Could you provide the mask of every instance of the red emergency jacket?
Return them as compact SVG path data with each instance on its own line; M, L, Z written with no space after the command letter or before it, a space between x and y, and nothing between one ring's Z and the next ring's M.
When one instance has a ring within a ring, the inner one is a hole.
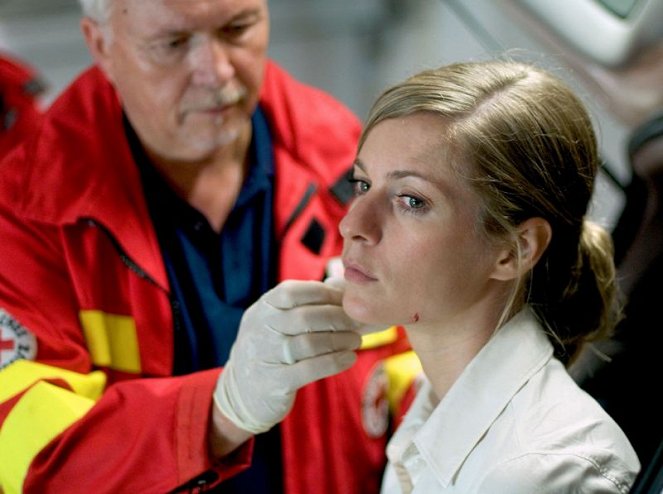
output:
M232 475L248 462L249 445L222 464L213 464L207 453L207 435L212 393L219 369L173 378L173 327L168 280L135 165L122 129L122 111L115 92L98 69L92 68L75 81L49 109L37 135L0 164L0 343L0 472L0 484L7 494L14 488L30 492L165 493L197 477L201 487ZM328 257L339 254L342 242L336 227L345 209L335 187L353 160L360 127L355 117L325 93L297 82L272 63L268 64L260 102L271 127L275 162L275 230L280 248L279 279L322 279ZM387 436L387 388L390 359L409 348L401 332L393 328L366 342L353 369L300 389L293 409L281 426L286 493L365 494L379 491ZM315 221L326 233L319 253L311 252L301 241ZM48 431L40 440L39 426Z
M38 103L38 98L45 89L45 85L34 69L25 63L5 53L0 52L0 160L16 144L36 126L41 115L41 110Z

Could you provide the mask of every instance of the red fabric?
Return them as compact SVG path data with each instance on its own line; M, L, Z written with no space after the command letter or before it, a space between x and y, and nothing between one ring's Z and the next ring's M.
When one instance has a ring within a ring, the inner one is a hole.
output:
M4 155L33 129L36 127L41 116L41 111L38 105L37 97L41 90L42 85L39 81L36 71L25 63L4 53L0 53L0 158Z
M14 406L18 403L22 397L31 387L28 387L17 394L12 396L12 397L5 401L0 403L0 423L4 422L4 421L12 410Z
M25 482L26 492L165 492L213 467L225 478L241 468L248 451L229 464L211 465L207 453L207 434L211 396L218 370L176 378L169 377L173 363L173 328L168 282L138 176L123 132L121 108L113 90L97 68L85 72L49 109L37 134L0 163L0 258L13 261L0 264L0 305L38 338L38 361L85 373L93 369L78 320L79 311L85 309L133 316L136 322L142 377L107 369L110 387L89 413L52 442L33 462ZM350 112L325 94L295 81L270 62L260 100L273 133L276 174L275 208L277 237L281 247L280 278L322 279L328 256L340 253L341 239L336 227L345 209L328 190L348 169L354 157L360 124ZM403 349L403 340L398 343L360 352L359 361L349 372L310 385L299 393L294 409L282 425L286 494L313 493L369 494L377 491L385 461L386 434L369 439L362 421L365 389L381 359ZM300 241L314 217L327 233L319 256L309 251ZM316 186L316 193L292 223L291 217L309 185Z
M207 430L212 393L219 370L214 370L181 377L126 381L122 386L111 386L83 420L65 431L56 441L52 441L35 459L24 485L24 492L81 492L95 485L95 492L142 492L165 493L186 482L195 474L213 467L207 453ZM131 414L118 424L118 410L131 408ZM238 464L224 469L222 475L230 475L242 465ZM249 464L245 456L244 465Z
M284 459L286 466L286 493L293 493L378 493L386 460L385 451L391 427L377 437L371 437L364 422L370 412L380 405L386 406L386 388L382 392L378 403L370 399L371 395L368 391L372 378L378 375L381 360L409 349L406 339L399 339L393 343L373 349L360 351L358 361L351 370L324 380L313 383L302 389L297 394L295 406L290 414L282 423L282 435Z

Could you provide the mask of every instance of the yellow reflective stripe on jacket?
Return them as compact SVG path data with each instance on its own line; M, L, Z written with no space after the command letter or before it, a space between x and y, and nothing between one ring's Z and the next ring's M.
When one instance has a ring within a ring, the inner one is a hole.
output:
M105 376L99 371L85 375L29 361L19 360L0 371L0 390L3 401L30 387L20 398L6 417L0 428L0 489L6 494L19 494L22 490L23 483L33 459L49 442L77 420L88 412L102 392L105 385ZM49 378L60 378L73 387L74 392L42 380Z
M107 367L125 372L140 373L141 367L136 327L134 319L129 316L106 313L98 310L83 310L79 315L86 341L93 363L101 367Z
M82 374L56 367L28 360L17 360L0 371L0 403L26 389L37 381L58 378L67 382L72 388L76 394L95 400L101 396L106 383L106 375L100 371L95 371L88 374Z
M419 359L414 351L408 351L385 359L384 364L384 368L389 383L387 391L387 396L391 411L394 413L399 407L405 393L413 384L418 375L422 374L422 367Z
M397 339L398 335L396 326L392 326L382 331L367 334L362 336L362 343L360 349L369 349L374 348L394 342Z

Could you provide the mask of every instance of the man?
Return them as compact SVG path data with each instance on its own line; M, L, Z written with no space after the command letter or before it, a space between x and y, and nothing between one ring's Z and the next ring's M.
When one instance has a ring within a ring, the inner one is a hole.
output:
M329 257L339 253L338 223L348 198L345 176L354 155L359 126L354 116L324 93L296 82L266 58L269 26L267 0L84 0L83 33L97 66L84 73L51 107L35 137L0 163L0 366L0 484L5 492L160 492L205 490L218 484L220 492L376 493L382 473L387 426L384 371L407 345L394 328L364 342L353 366L359 339L340 306L340 290L319 281L290 281L273 288L279 280L322 280ZM350 371L298 388L352 366Z
M38 99L44 91L46 86L34 69L25 63L6 53L0 53L0 159L38 124L41 114L41 110Z

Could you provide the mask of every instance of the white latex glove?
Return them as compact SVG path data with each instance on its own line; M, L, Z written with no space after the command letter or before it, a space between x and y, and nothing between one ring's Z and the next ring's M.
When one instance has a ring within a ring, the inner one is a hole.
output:
M282 420L292 407L296 391L306 384L337 373L350 367L356 360L354 350L360 347L361 338L354 330L358 327L344 312L341 306L342 291L321 282L311 281L285 281L266 293L247 310L241 320L237 338L231 350L230 357L218 379L213 398L220 411L238 427L255 434L266 431Z

